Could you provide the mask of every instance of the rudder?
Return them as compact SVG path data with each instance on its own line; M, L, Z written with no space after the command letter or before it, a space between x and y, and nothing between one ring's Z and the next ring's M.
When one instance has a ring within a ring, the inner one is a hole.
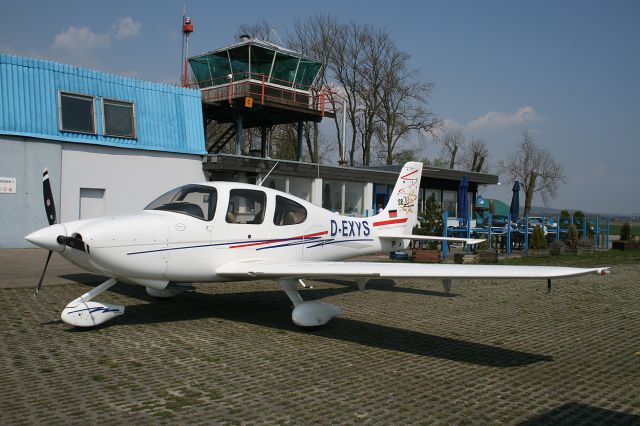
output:
M417 222L417 216L419 189L422 172L423 164L419 162L408 162L403 167L386 206L379 214L374 217L375 221L374 224L385 225L380 229L381 233L387 230L397 231L402 229L402 233L411 234L413 228Z

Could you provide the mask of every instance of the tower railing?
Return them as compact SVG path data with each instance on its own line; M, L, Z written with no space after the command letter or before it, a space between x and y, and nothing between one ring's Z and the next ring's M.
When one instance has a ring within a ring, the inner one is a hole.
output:
M218 102L226 100L231 103L234 99L251 97L253 101L263 105L267 102L282 104L304 109L318 111L323 116L327 113L335 113L335 108L327 98L331 93L327 87L315 87L291 82L274 78L269 79L267 75L258 73L241 72L222 77L190 83L190 87L201 91L203 102Z

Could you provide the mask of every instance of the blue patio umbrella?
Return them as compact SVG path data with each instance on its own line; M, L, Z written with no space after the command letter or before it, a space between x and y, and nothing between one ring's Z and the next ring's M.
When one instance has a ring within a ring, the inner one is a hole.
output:
M519 195L520 185L518 181L515 181L512 190L513 193L510 208L510 213L513 221L514 220L519 216Z
M468 192L468 180L466 175L462 177L459 187L458 196L458 202L457 215L458 219L462 219L462 225L465 226L469 218Z

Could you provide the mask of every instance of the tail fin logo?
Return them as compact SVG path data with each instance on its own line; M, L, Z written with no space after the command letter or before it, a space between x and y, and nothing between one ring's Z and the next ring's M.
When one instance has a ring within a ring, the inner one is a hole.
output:
M398 192L399 197L398 200L398 206L407 214L413 213L416 200L418 198L416 194L417 184L417 179L415 175L418 171L418 169L410 169L412 170L400 177L400 182L401 186Z

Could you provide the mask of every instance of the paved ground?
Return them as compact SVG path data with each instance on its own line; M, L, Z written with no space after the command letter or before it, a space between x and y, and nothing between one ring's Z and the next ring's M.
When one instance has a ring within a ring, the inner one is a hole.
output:
M131 424L185 423L192 424L235 423L316 424L334 423L415 424L521 424L640 424L640 288L638 284L640 265L619 266L607 277L592 276L558 281L551 296L546 294L546 282L494 282L462 281L454 283L453 295L442 294L438 281L375 281L365 293L358 292L350 282L316 282L314 289L301 292L306 299L322 298L343 307L344 313L318 332L302 332L290 323L290 301L270 282L196 286L198 291L163 302L152 301L141 288L119 284L99 300L127 305L126 314L97 329L80 332L58 321L60 310L69 302L101 279L57 262L46 276L48 284L37 301L32 298L32 288L0 289L0 424L86 423ZM0 251L0 285L7 287L37 279L47 253L40 250Z

